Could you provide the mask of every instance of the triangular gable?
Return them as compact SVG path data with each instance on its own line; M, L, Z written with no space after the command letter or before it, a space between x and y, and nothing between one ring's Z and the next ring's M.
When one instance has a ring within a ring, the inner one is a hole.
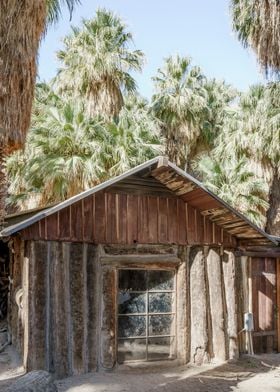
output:
M249 238L261 244L268 243L277 245L278 243L275 237L270 236L251 222L244 216L206 188L196 179L173 164L163 157L157 157L130 170L123 174L111 179L45 210L41 211L27 219L6 228L0 233L2 237L10 236L51 215L56 213L89 196L109 188L119 186L124 183L127 179L136 175L145 178L152 177L165 187L168 192L173 193L195 208L199 210L201 214L206 216L216 224L226 230L230 234L235 236L240 239L245 239Z

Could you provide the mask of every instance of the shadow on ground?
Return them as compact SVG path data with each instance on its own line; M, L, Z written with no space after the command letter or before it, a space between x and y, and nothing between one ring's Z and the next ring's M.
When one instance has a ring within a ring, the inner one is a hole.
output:
M251 357L243 357L235 363L227 363L216 367L212 365L200 367L185 366L172 369L158 370L139 370L121 371L109 373L101 373L89 374L78 377L73 377L63 380L57 381L57 387L60 392L123 392L127 391L140 392L184 392L188 391L195 392L231 392L235 391L250 392L280 392L280 354Z
M275 392L280 392L280 354L269 354L265 355L252 357L244 356L234 363L227 363L219 365L188 366L170 367L155 367L143 368L135 367L130 369L122 368L112 372L105 372L91 373L80 376L76 376L56 381L58 392L180 392ZM21 365L13 347L9 345L4 352L0 353L0 391L12 383L25 372Z

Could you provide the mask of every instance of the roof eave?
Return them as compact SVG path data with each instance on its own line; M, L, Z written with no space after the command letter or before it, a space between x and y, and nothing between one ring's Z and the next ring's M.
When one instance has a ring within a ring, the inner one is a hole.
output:
M222 205L245 222L260 234L274 244L279 246L280 238L273 236L271 236L255 225L247 218L209 190L199 181L172 163L162 156L158 156L114 178L106 181L92 188L70 198L48 209L44 210L29 218L21 222L2 230L0 234L1 237L6 237L16 233L37 222L42 219L47 217L76 202L84 198L106 189L108 187L132 175L149 168L156 164L159 166L169 167L182 177L193 183L203 190Z

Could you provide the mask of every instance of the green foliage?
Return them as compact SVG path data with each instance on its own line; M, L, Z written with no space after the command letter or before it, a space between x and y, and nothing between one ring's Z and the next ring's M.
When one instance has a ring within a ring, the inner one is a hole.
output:
M252 86L247 93L240 93L225 82L207 78L199 67L192 65L190 58L177 55L167 57L154 78L154 93L151 104L137 95L135 81L131 73L142 70L144 56L142 52L132 48L133 39L124 22L110 10L98 9L93 19L83 21L81 27L73 27L71 34L65 37L63 50L57 53L62 65L51 86L43 83L37 85L33 108L32 125L28 135L25 151L13 154L7 160L7 172L10 180L9 197L10 204L19 208L29 208L63 200L127 170L165 151L171 161L196 175L216 194L243 213L256 223L263 226L273 181L280 175L279 165L280 125L280 83ZM236 27L244 44L250 44L251 25L254 17L250 9L252 1L232 1L234 7ZM49 15L53 22L60 14L63 1L48 1ZM70 11L77 1L64 0ZM277 200L274 205L277 216Z
M72 33L64 38L64 49L58 52L58 58L62 64L55 81L59 92L73 96L73 94L84 100L89 116L101 115L109 118L118 115L123 105L123 93L134 93L136 90L136 83L130 71L141 71L143 65L144 57L143 53L139 50L134 50L130 49L133 39L131 33L127 31L127 27L120 18L111 12L104 9L97 10L95 18L88 20L83 20L81 28L72 27Z
M280 68L280 5L279 0L268 0L264 1L258 0L231 0L231 6L233 21L233 27L237 34L239 39L245 47L249 46L255 51L258 61L267 74L269 73L279 76Z
M260 85L252 86L247 93L241 94L239 105L234 116L220 134L216 153L220 155L225 153L231 155L234 151L238 156L246 155L247 157L260 162L264 166L275 171L279 171L280 165L280 152L279 148L280 144L280 87L279 83L271 83L266 86Z
M75 5L80 3L80 0L47 0L47 25L52 24L58 22L62 14L62 7L65 5L68 9L70 14L70 18L71 20L73 10L74 10Z
M237 96L237 92L232 87L214 79L208 80L204 75L199 67L191 65L191 60L187 57L181 57L177 55L166 59L162 68L159 69L157 76L153 78L155 85L156 94L153 96L152 105L155 115L162 121L162 133L166 139L166 153L173 162L185 169L191 170L191 161L199 155L206 151L210 151L214 146L215 141L224 125L233 112L231 107L232 103Z
M148 111L146 103L139 99L134 98L129 100L120 113L118 120L108 121L100 117L90 118L86 116L83 105L59 98L46 85L40 85L37 90L37 95L34 111L33 124L27 139L25 151L11 155L7 160L7 170L11 183L9 191L11 195L9 202L20 207L27 207L31 195L33 205L42 205L63 200L93 186L138 164L157 155L161 152L158 123Z
M186 168L192 149L196 144L201 132L201 119L203 116L203 112L207 110L206 102L207 104L206 92L204 85L205 77L202 73L199 67L191 66L191 59L187 57L181 57L178 55L168 57L164 62L162 68L158 69L157 75L153 78L156 92L152 99L153 110L162 123L162 132L166 140L166 153L170 159L180 166Z
M244 157L239 160L233 159L218 160L205 155L198 161L197 170L199 172L206 187L212 191L225 201L248 217L251 221L260 226L263 226L265 222L265 212L268 207L267 198L268 186L263 179L257 178L254 172L250 170L248 162Z

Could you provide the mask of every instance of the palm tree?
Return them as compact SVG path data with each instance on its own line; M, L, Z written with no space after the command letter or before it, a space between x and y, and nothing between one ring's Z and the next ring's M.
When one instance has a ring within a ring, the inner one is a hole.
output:
M96 13L96 18L89 20L84 20L81 28L73 27L72 33L64 39L64 50L58 51L58 57L62 64L55 82L60 92L85 98L88 114L92 117L100 115L109 119L119 114L124 103L123 96L123 92L135 92L136 88L136 82L130 74L131 71L141 71L144 57L140 50L131 50L132 37L131 33L127 31L127 27L122 20L111 12L104 9L99 9Z
M0 63L1 67L0 88L0 183L1 190L0 195L0 224L3 218L5 207L5 178L3 166L3 156L23 147L27 130L30 124L31 111L36 74L36 61L40 40L46 28L47 20L51 21L54 17L48 15L48 11L53 15L57 15L61 1L57 0L29 0L23 1L10 0L1 2L0 23ZM70 11L77 0L64 0Z
M251 162L251 166L254 170L258 169L260 174L265 178L269 185L269 207L267 213L267 223L266 230L271 234L280 235L280 153L279 149L280 141L280 87L279 83L272 83L266 86L258 85L251 87L248 93L245 93L241 96L239 108L231 122L224 128L219 145L216 150L217 156L231 155L233 152L239 156L246 155Z
M59 106L50 106L44 110L43 115L39 114L33 122L34 124L28 135L25 152L9 157L7 161L7 170L11 185L9 190L11 194L10 201L16 201L20 207L28 205L30 195L32 195L34 202L41 205L63 200L76 194L94 185L105 176L104 168L100 164L106 137L106 128L103 120L99 119L93 120L85 117L82 105L60 102Z
M159 122L154 116L148 105L148 102L140 97L133 95L125 96L125 103L117 119L112 121L107 125L109 130L108 134L107 149L107 158L104 165L110 177L115 176L156 156L163 153L163 140L160 136L160 127Z
M95 185L100 182L120 173L157 155L161 152L161 146L159 138L159 128L157 122L148 110L146 102L140 99L129 98L119 115L119 119L109 122L100 117L90 118L86 116L83 105L72 101L65 101L51 93L45 86L39 86L36 96L33 124L28 135L25 151L21 153L17 152L7 159L7 170L10 183L9 191L10 195L9 200L10 204L21 209L34 207L63 200ZM46 91L50 101L45 95Z
M70 14L70 19L71 19L75 4L79 4L82 0L46 0L47 2L47 26L51 24L57 23L62 15L63 10L63 6L67 7Z
M234 29L237 33L239 39L245 47L251 47L255 52L262 68L266 71L279 76L280 66L280 4L279 0L267 0L263 1L257 0L231 0L231 4L233 20L233 25Z
M192 155L193 149L196 148L197 141L201 134L203 113L207 110L207 93L204 87L205 78L199 67L191 66L191 59L187 57L181 57L178 55L165 58L163 67L158 70L157 76L153 78L155 85L156 93L152 99L152 105L156 116L162 123L162 133L166 140L166 153L171 160L182 168L187 169Z
M206 144L205 149L208 145L208 150L213 148L213 144L219 136L221 132L224 127L226 122L232 121L232 117L233 117L235 113L234 102L238 96L238 91L231 86L222 81L214 79L206 79L204 85L206 91L207 103L207 109L205 112L205 116L203 120L202 136Z
M263 179L256 177L255 173L251 171L245 158L243 158L238 161L234 159L225 159L222 161L205 155L197 164L197 169L202 177L202 180L207 188L211 190L225 201L238 210L246 215L251 221L260 226L263 226L265 222L265 212L268 206L267 199L267 185Z

